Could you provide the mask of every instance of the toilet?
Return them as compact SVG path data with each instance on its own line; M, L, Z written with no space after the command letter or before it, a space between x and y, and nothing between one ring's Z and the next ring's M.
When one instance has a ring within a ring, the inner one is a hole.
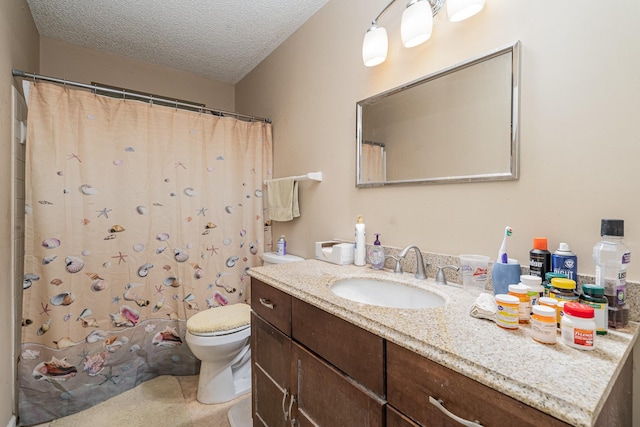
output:
M250 305L240 303L226 306L212 308L196 314L187 320L186 342L194 355L201 360L200 376L198 384L197 399L200 403L209 404L226 402L250 391L251 385L250 326ZM231 427L252 427L251 399L244 399L230 407L228 418ZM282 256L272 252L263 253L263 265L276 264L303 261L303 258L290 254Z
M226 402L249 392L251 387L250 317L251 310L249 304L239 303L230 305L211 308L198 313L187 320L186 342L191 351L201 362L197 394L197 400L204 404L212 404Z

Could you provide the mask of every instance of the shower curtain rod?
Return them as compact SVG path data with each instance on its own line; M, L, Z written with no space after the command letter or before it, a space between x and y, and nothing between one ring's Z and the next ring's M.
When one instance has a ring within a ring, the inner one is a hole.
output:
M126 90L117 90L112 88L76 82L58 78L35 74L15 69L12 69L12 75L16 77L28 78L34 80L41 80L66 85L88 89L94 92L101 91L119 95L149 101L150 103L157 102L161 102L173 105L177 107L187 107L192 109L196 109L201 112L209 112L215 115L222 116L229 116L248 121L260 121L266 123L272 123L270 119L246 115L234 112L230 112L222 110L203 107L200 105L187 103L160 97L149 96L130 92Z

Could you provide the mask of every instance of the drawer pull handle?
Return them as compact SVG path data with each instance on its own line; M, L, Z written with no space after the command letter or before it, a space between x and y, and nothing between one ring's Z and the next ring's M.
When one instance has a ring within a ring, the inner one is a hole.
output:
M259 300L260 304L270 309L274 309L275 306L274 305L269 299L264 298L260 298Z
M292 411L292 407L295 401L295 398L292 394L291 399L289 405L288 411L290 418L290 423L292 427L295 427L296 423L296 419L292 417L291 413Z
M284 416L284 420L285 422L288 418L289 414L287 411L285 406L287 397L289 396L289 394L288 390L285 389L285 392L283 396L282 405L282 409Z
M433 398L432 396L429 396L429 402L441 411L446 415L457 422L466 427L482 427L482 424L476 421L476 422L469 421L459 417L449 411L444 407L444 403L442 400Z

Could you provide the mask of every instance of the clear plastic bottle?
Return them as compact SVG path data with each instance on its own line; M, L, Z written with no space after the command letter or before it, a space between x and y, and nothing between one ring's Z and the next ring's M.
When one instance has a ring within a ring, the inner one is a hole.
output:
M602 240L593 247L593 259L595 266L595 285L605 288L605 294L609 303L609 326L616 327L626 327L626 321L619 321L625 317L615 314L621 311L628 310L628 305L625 304L626 294L626 270L630 260L630 251L627 245L623 242L624 232L624 220L616 219L601 219L601 232ZM611 319L612 313L616 318L612 325Z
M384 269L385 259L384 250L379 240L379 233L375 233L376 239L369 253L369 259L372 269L380 270Z

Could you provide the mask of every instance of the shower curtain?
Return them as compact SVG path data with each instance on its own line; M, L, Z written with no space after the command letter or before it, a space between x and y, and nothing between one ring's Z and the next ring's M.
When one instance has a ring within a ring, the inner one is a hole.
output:
M24 425L40 423L83 410L159 375L192 375L198 373L198 363L184 341L186 319L203 309L248 301L249 290L248 268L259 265L265 239L262 195L264 180L271 177L272 153L271 125L158 106L136 101L98 96L89 92L38 82L31 89L27 141L26 247L21 354L19 364L19 421Z

